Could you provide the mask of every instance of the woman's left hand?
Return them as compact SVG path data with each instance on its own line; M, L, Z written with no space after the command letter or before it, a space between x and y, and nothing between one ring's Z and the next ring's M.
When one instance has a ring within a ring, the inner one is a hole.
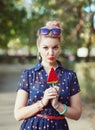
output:
M57 92L56 93L56 97L51 100L51 104L55 109L58 105L58 101L59 95L59 87L58 86L54 86L53 88L53 91Z

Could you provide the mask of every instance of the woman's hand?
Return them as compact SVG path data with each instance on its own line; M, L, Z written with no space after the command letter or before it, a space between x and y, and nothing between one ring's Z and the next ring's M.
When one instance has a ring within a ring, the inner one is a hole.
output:
M58 86L54 86L53 89L56 93L56 97L51 100L51 105L56 109L59 104L58 100L59 96L59 87Z
M51 87L47 89L46 89L44 93L44 95L42 99L42 104L43 102L44 106L46 106L50 100L54 99L59 96L58 95L57 89L59 88Z

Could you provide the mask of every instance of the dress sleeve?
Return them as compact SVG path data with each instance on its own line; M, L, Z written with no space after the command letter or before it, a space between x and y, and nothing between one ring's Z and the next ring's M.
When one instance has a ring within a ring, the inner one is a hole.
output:
M80 88L77 76L75 72L73 72L72 75L70 85L71 89L70 90L70 96L72 96L78 93L79 91L80 93Z
M29 78L28 74L29 76L28 71L29 70L24 70L21 75L19 80L18 85L17 91L20 89L22 89L26 91L27 92L29 92L29 79L27 78Z

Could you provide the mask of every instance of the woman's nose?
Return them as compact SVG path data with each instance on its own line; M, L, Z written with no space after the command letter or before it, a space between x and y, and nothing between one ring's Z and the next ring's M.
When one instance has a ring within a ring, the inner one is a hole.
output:
M53 49L49 49L49 54L52 55L53 55Z

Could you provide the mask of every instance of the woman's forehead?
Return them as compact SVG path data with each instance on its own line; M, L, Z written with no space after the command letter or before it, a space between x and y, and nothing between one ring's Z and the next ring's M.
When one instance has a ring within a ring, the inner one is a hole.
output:
M57 41L55 42L59 41L59 38L57 37L51 37L43 35L41 37L41 41Z
M40 41L40 45L48 45L46 46L51 45L51 46L54 45L59 45L60 43L58 39L56 38L57 39L53 38L47 37L49 38L42 38L41 43Z

